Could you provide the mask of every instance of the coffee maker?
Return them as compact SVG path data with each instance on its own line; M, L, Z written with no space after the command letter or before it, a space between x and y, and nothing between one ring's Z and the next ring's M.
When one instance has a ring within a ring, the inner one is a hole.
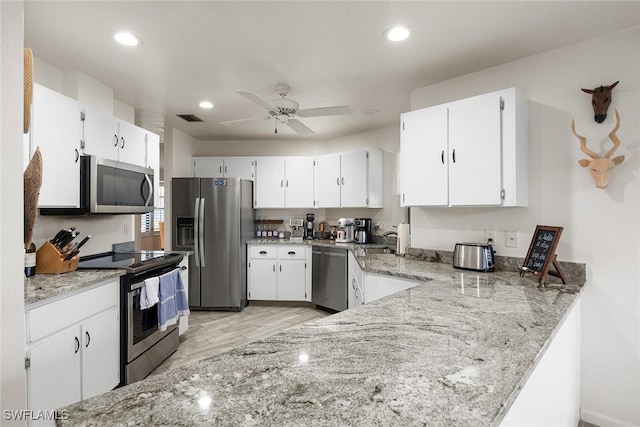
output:
M314 239L315 238L314 227L314 214L312 213L307 213L306 216L305 234L304 238L308 240Z
M354 218L340 218L338 221L338 228L337 237L335 240L336 243L350 243L354 242Z
M354 236L357 243L365 244L372 243L372 222L371 218L355 218L354 222L355 228L355 232Z

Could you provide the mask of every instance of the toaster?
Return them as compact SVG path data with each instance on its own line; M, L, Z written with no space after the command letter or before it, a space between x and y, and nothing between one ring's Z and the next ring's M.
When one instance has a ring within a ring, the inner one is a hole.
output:
M463 269L477 271L482 271L486 272L495 270L495 259L493 249L491 244L471 243L456 243L453 255L453 267Z

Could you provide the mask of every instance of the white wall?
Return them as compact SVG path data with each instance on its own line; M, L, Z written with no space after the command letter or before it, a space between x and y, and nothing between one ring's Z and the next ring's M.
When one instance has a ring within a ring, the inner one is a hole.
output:
M25 353L24 308L24 262L23 207L21 202L23 198L22 142L23 131L23 4L20 0L13 2L0 2L0 142L0 193L4 201L0 206L0 271L2 272L0 280L0 405L3 411L7 409L17 410L26 408L24 359ZM6 420L2 425L9 424Z
M529 208L412 208L412 246L451 250L457 241L484 240L484 229L520 230L520 248L508 250L504 245L503 235L498 236L497 253L524 257L536 224L564 226L564 230L557 252L561 260L586 262L587 278L582 309L582 419L600 425L640 425L640 219L640 186L638 182L640 134L640 26L415 90L411 94L412 110L512 86L519 88L529 98ZM616 155L625 154L625 161L615 168L608 189L596 189L588 171L578 165L577 160L586 157L580 152L578 140L570 133L571 118L575 116L578 132L587 136L590 147L602 153L611 145L607 135L615 123L614 107L620 110L621 126L617 134L622 143ZM612 95L613 100L606 123L594 123L590 97L579 90L608 84L621 80Z
M171 186L170 181L172 177L187 177L191 176L191 158L194 152L194 147L198 144L197 140L181 131L174 128L166 127L165 130L163 149L164 155L164 169L163 173L165 180L165 248L171 248L172 244L171 227Z

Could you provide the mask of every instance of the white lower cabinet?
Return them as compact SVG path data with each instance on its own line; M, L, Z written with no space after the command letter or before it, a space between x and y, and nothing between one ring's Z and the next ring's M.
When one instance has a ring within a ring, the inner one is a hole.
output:
M97 395L113 389L119 384L120 362L119 280L116 280L60 300L31 309L27 307L26 314L27 340L27 404L29 409L50 411Z
M248 294L248 300L295 301L310 301L311 271L311 247L303 245L249 245L248 250L249 258L247 278Z

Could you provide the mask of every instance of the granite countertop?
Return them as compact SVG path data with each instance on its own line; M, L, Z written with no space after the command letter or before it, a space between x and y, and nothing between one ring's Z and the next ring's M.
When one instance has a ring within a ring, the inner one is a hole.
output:
M59 421L61 425L164 425L181 426L204 425L439 425L498 425L579 295L581 283L566 286L550 285L539 289L533 277L520 277L516 272L478 273L455 270L450 265L403 259L392 255L370 255L359 259L365 270L422 280L417 286L367 304L332 315L216 356L176 369L67 407L69 419Z
M119 280L119 277L127 273L123 270L78 270L71 272L63 273L59 275L47 274L37 274L34 276L25 278L24 285L24 290L25 308L29 309L47 300L52 300L68 296L102 282L110 280Z

